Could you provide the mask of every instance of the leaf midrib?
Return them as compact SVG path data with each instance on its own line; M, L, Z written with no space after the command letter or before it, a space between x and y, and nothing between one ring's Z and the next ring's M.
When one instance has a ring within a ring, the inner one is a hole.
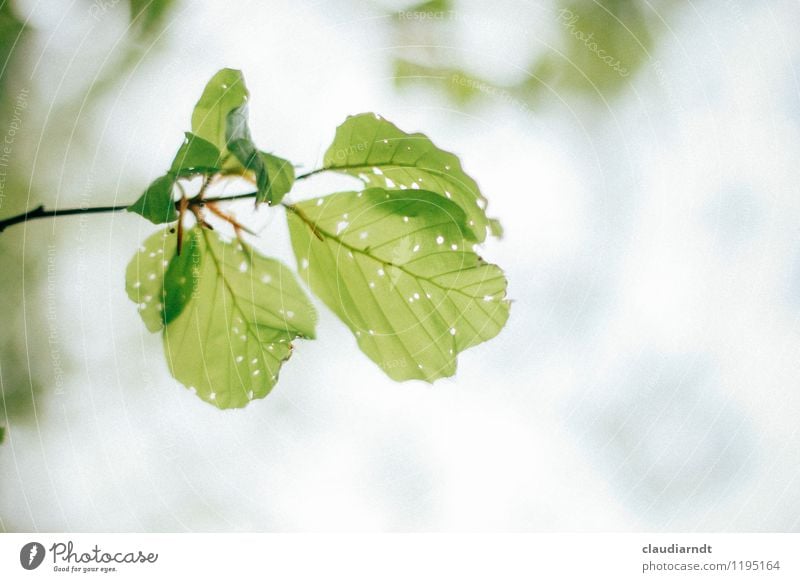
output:
M425 281L446 292L449 291L455 292L477 302L481 298L469 294L457 288L446 287L440 284L433 279L425 276L414 273L402 266L386 260L381 259L369 253L365 250L353 246L319 226L318 222L313 222L306 214L295 205L288 204L284 206L291 211L314 232L319 234L326 238L330 238L349 251L354 252L367 257L386 266L398 269L407 275L415 279Z
M208 235L205 229L200 229L206 242L206 246L221 280L231 297L233 306L238 312L242 318L249 333L257 340L259 344L266 343L261 340L257 329L254 330L253 326L262 326L280 332L284 332L290 335L295 332L290 332L286 329L281 329L268 325L255 322L251 322L243 309L239 304L239 300L237 295L234 291L224 273L220 259L218 258L209 241ZM248 255L248 260L252 259ZM271 344L275 342L265 342Z

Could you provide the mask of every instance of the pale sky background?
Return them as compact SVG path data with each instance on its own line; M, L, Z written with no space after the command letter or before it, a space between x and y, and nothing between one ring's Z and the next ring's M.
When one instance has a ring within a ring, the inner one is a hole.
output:
M25 224L26 252L52 253L54 270L26 292L25 321L14 321L53 383L37 401L37 423L12 427L0 450L0 512L3 529L53 531L395 531L800 530L800 196L799 5L795 2L688 2L671 21L672 31L624 92L605 103L577 110L556 97L529 110L499 100L459 110L431 89L395 90L391 81L389 21L368 2L185 1L173 15L158 48L94 106L77 115L67 134L51 130L65 103L115 60L128 19L124 5L112 6L95 23L86 1L30 0L19 4L37 30L38 65L28 82L31 93L22 152L34 160L31 180L53 206L130 202L168 163L189 124L191 109L210 75L223 66L243 69L251 94L251 127L258 144L311 170L318 165L336 127L349 114L374 110L408 131L423 130L439 145L458 154L505 226L505 239L487 244L482 255L506 269L513 306L508 326L497 338L460 355L458 376L430 384L392 382L358 350L348 330L319 302L318 340L298 343L272 394L240 411L220 411L196 398L169 376L158 336L147 333L124 289L124 269L139 243L156 229L135 215L123 214ZM557 24L549 1L484 3L464 0L444 42L472 56L475 68L513 79ZM265 232L259 248L295 267L280 209L263 212L254 223ZM324 178L299 185L293 199L326 193L341 182ZM68 368L61 391L55 388L52 353Z

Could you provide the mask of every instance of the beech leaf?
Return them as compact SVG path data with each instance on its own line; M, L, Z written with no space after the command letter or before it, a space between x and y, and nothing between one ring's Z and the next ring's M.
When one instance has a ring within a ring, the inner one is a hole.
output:
M166 357L172 375L204 400L221 408L243 407L252 400L266 396L277 382L280 366L291 356L293 339L315 336L316 312L292 273L278 261L261 256L245 243L225 241L213 232L195 227L188 231L181 256L175 254L175 237L167 231L157 233L149 238L132 259L127 272L127 287L130 298L139 305L139 311L148 329L162 332Z
M422 190L392 191L370 187L362 192L343 192L290 206L289 219L291 238L301 277L307 281L312 290L354 333L361 350L395 380L420 379L430 381L455 374L457 353L498 335L509 315L509 302L505 299L507 282L501 268L483 261L473 250L475 234L464 225L464 212L459 206L435 193Z
M460 161L454 154L439 148L426 136L420 133L406 133L392 123L373 113L364 113L349 117L337 128L334 140L324 156L324 167L352 175L362 180L366 186L405 190L412 189L432 192L460 206L465 216L465 226L472 230L478 242L483 242L491 223L485 212L487 202L474 180L463 171Z
M175 208L172 192L175 181L174 177L168 174L155 179L142 195L135 203L128 207L128 211L139 214L155 224L160 224L174 221L179 217Z

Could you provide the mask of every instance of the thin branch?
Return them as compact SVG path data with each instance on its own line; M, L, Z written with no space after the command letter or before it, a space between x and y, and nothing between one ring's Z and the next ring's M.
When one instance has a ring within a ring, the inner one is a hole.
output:
M58 209L47 209L42 205L6 219L0 220L0 233L11 226L37 219L48 218L56 218L62 216L117 212L126 210L131 204L121 205L78 208ZM231 196L227 196L200 199L194 198L190 200L190 207L197 204L231 201L255 197L258 192L249 192ZM330 168L320 168L296 177L295 181L299 181L328 170ZM203 190L207 187L208 183L204 183ZM175 203L177 209L180 202Z
M20 214L0 221L0 232L3 232L7 227L32 220L43 218L55 218L61 216L84 214L105 213L122 211L127 209L128 205L112 206L106 206L82 208L74 208L54 210L48 210L42 205Z
M203 199L201 203L210 203L232 201L250 198L257 196L257 192L249 192L230 196L226 196L207 198Z
M332 168L323 167L314 170L307 173L296 176L295 181L303 180L320 173L331 170Z

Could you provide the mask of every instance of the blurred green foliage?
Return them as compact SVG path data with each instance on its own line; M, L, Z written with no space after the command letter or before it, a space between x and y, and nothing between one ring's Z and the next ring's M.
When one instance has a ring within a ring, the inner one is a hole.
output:
M147 36L159 32L163 29L166 20L174 8L177 4L177 0L129 0L130 14L130 20L138 30L140 35Z
M48 343L45 307L32 305L45 275L44 243L32 240L23 227L8 229L0 237L0 294L3 298L3 324L0 328L0 430L5 437L13 424L30 422L33 418L36 396L55 389L51 384L54 376L69 371L69 363L57 360ZM36 112L35 82L28 75L35 57L45 40L34 27L25 27L12 2L0 0L0 140L14 131L14 142L6 153L0 147L0 216L4 217L23 212L28 202L46 199L41 192L34 191L36 180L31 180L31 156L25 155L29 139L25 129L36 125L31 118ZM99 95L118 85L128 71L140 61L146 51L149 57L154 53L144 41L156 39L166 24L167 19L177 5L177 0L129 0L131 29L122 50L120 61L104 70L105 75L98 79L87 78L84 90L78 92L67 101L57 103L57 109L48 128L51 136L70 136L76 111L91 109ZM75 142L85 137L79 132L71 136Z
M23 35L24 25L14 12L9 2L5 1L0 8L0 101L2 98L2 92L5 86L6 72L9 67L12 55L17 43L21 41Z
M647 19L641 3L637 0L605 0L601 3L584 0L573 0L561 4L557 18L560 34L560 48L546 53L532 62L529 68L532 76L521 84L522 89L533 92L548 86L559 92L564 91L576 92L602 99L610 97L627 86L630 77L640 70L649 59L657 33L654 24Z
M0 294L3 298L4 311L3 316L4 324L0 329L0 398L2 402L2 425L9 421L30 419L33 408L33 393L40 386L32 381L25 355L25 344L20 339L18 316L21 312L21 281L19 276L22 266L20 259L22 239L20 232L12 232L0 238L0 272L3 276L0 280ZM17 131L24 120L21 116L24 103L19 98L22 93L12 90L16 67L24 58L29 39L29 32L16 14L10 2L4 2L0 8L0 126L3 132L1 139L5 140L13 121ZM3 148L0 152L0 212L4 215L23 211L20 198L14 196L14 192L23 191L24 183L16 169L15 157ZM5 428L0 426L4 437Z
M523 56L525 74L514 82L509 83L471 71L468 63L442 39L447 32L448 22L459 18L457 2L446 0L431 0L396 13L392 19L392 28L401 49L393 61L395 83L400 88L422 85L435 87L456 105L463 106L483 98L499 97L532 105L544 98L553 99L552 94L581 97L596 103L602 103L623 91L648 62L653 62L657 42L667 28L665 21L677 4L674 0L659 0L649 3L638 0L562 0L557 4L549 22L535 22L530 25L552 29L557 36L553 46L528 57ZM426 47L423 51L405 49L420 46Z

